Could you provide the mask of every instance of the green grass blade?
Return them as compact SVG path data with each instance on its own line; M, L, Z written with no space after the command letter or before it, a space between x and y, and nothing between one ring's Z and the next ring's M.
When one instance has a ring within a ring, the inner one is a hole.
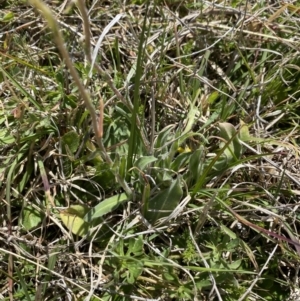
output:
M1 67L1 64L0 66L0 70L10 81L14 86L22 92L24 96L26 96L35 107L40 110L42 109L42 106L36 102L34 98L11 76L6 70Z
M140 41L138 50L137 63L135 78L134 89L134 96L133 109L131 119L131 130L129 140L129 146L127 158L127 170L131 169L133 165L134 156L135 156L138 143L138 138L141 135L138 133L137 122L137 118L139 110L140 104L140 81L142 74L142 60L144 56L144 43L146 39L145 37L146 33L146 24L148 20L148 11L151 1L147 1L147 5L141 34L140 35ZM141 131L144 129L140 128L139 130Z

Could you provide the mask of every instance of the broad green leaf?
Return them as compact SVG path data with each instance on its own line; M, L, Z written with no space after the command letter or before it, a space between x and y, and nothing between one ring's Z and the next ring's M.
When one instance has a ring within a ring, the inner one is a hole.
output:
M162 276L164 280L168 281L169 282L175 282L179 283L179 281L178 277L174 271L174 269L170 268L165 270L167 271L165 272L164 272Z
M147 166L148 165L153 162L158 161L156 160L158 159L153 156L144 156L142 157L137 160L136 161L134 165L135 166L139 169L139 170L144 171Z
M166 127L159 133L155 143L155 148L159 148L162 147L169 141L171 134L170 134L174 127L173 125L170 125Z
M74 204L76 205L71 205L68 209L64 210L68 212L68 214L72 214L77 216L83 218L89 210L90 210L88 206L84 204Z
M191 155L191 152L181 152L183 153L179 154L171 164L171 169L177 172L182 168L187 165Z
M1 22L8 22L12 20L13 20L14 16L14 13L13 12L9 12L7 13L1 18Z
M208 277L208 279L204 279L200 278L202 279L198 281L196 281L196 285L199 290L202 290L202 288L209 287L211 287L211 281Z
M63 223L66 227L70 231L74 234L80 237L86 236L86 239L89 240L93 239L97 240L111 236L111 230L109 224L102 224L104 220L100 217L96 218L91 222L84 220L84 218L90 210L88 206L81 204L76 205L72 205L66 210L60 212L60 216ZM100 228L96 227L100 225Z
M240 246L240 241L237 237L236 239L232 239L226 242L226 248L225 246L224 251L233 252Z
M240 142L238 137L237 132L232 124L228 123L219 123L220 132L220 136L226 141L226 143L231 140L231 141L228 145L228 146L224 152L224 153L230 161L233 159L239 159L242 153L242 146ZM225 146L225 142L221 142L221 147Z
M101 217L106 214L111 212L115 209L121 204L128 200L128 196L124 193L122 193L106 199L93 208L85 215L84 220L90 223L91 222L96 218Z
M196 106L192 105L191 105L185 121L185 125L183 133L182 133L180 138L179 141L180 144L184 142L185 139L183 138L182 137L190 132L194 125L197 118L198 117L196 117L199 112L199 110Z
M7 119L5 117L1 117L0 120L0 125L2 125ZM1 113L2 113L2 112L1 111Z
M13 136L11 136L8 130L4 129L3 128L0 132L0 144L10 144L14 143L15 140Z
M237 269L241 266L242 262L242 259L239 259L233 262L228 264L227 267L231 269Z
M173 180L173 173L172 173L168 170L164 171L164 169L160 178L159 176L159 183L161 183L165 186L167 186L171 185L171 184Z
M63 223L66 227L69 230L74 234L80 237L82 237L89 233L89 229L90 227L88 222L84 221L83 216L84 218L85 214L89 211L89 209L86 205L80 204L76 204L78 205L72 205L67 209L60 212L60 216Z
M136 62L134 62L129 72L128 73L128 74L125 81L125 85L128 85L129 84L131 79L134 75L136 71Z
M223 231L232 239L236 239L237 237L237 236L232 230L225 226L226 225L221 224L220 226L222 231Z
M208 118L205 123L200 129L199 131L203 130L203 129L207 128L219 118L220 114L220 112L216 111L212 113ZM208 142L206 142L206 139L205 140L205 141L207 144Z
M96 146L91 142L93 141L87 140L86 142L86 146L87 150L91 152L88 156L88 160L92 160L95 166L102 163L103 161L101 155L100 150L96 148Z
M240 121L241 127L239 133L239 137L241 140L242 141L247 141L251 140L251 137L249 131L249 127L242 121Z
M192 182L196 181L202 176L203 172L204 164L203 164L205 157L204 147L202 146L200 146L197 150L193 152L190 158L189 163L189 173L190 179Z
M114 184L115 186L115 176L111 167L107 163L103 162L102 163L98 163L95 167L90 166L86 166L86 171L93 175L93 181L94 181L100 185L106 191L110 189ZM86 185L84 186L91 187L92 190L93 185L86 183Z
M31 206L27 206L23 209L22 214L22 223L24 227L27 231L29 231L38 226L41 222L43 217L43 213L37 210Z
M74 154L78 148L80 143L80 139L78 134L74 131L70 131L66 133L62 138L63 145L67 146L70 151Z
M219 92L217 91L212 92L209 96L208 95L207 102L210 104L214 104L215 102L219 97Z
M149 201L147 210L145 213L145 217L149 222L154 223L159 219L170 215L173 211L178 205L182 197L183 193L180 183L180 179L178 178L171 183L170 187L160 192L156 195Z
M95 150L97 151L94 151L90 154L87 156L87 160L89 161L91 160L93 162L94 166L98 166L97 167L103 163L103 160L102 159L100 150Z

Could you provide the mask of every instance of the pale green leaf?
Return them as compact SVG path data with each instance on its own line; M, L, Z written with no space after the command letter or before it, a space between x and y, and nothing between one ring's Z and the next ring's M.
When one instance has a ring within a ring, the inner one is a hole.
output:
M236 239L237 237L237 236L232 230L225 226L226 225L221 224L220 226L222 231L223 231L232 239Z
M236 159L240 158L240 157L242 153L242 146L240 142L238 137L237 132L232 124L228 123L219 123L220 132L220 136L227 142L223 142L219 145L222 147L229 141L231 141L228 145L224 153L227 157L229 160Z
M85 215L84 220L90 223L91 222L96 218L100 217L106 214L111 212L115 209L121 204L128 200L128 196L124 193L116 195L115 195L102 201L98 205L93 208Z
M239 137L241 140L241 141L245 142L251 140L251 137L249 131L249 127L242 121L240 122L241 126L239 133Z
M202 176L204 167L204 160L205 156L204 147L200 146L197 150L193 152L190 158L189 163L189 174L192 181L196 181Z
M227 266L229 267L227 268L233 269L237 269L241 266L242 262L242 259L239 259L235 261L231 263L230 262Z
M27 206L23 209L22 214L22 223L24 227L27 231L29 231L36 227L41 223L43 216L42 212L41 212L30 206Z
M9 21L13 20L14 16L14 13L13 12L9 12L7 13L1 18L1 22L11 22Z
M134 165L135 166L139 169L139 170L144 171L145 168L151 163L156 161L158 159L153 156L144 156L142 157L137 160L136 161Z
M209 95L207 99L207 103L212 104L216 103L215 102L219 97L219 92L217 91L212 92L210 95Z
M6 144L10 144L14 143L15 140L13 136L11 136L9 131L5 129L2 129L0 132L0 144L2 143Z
M89 225L83 218L85 215L89 210L89 209L86 205L80 204L76 204L78 205L72 205L67 209L60 212L60 216L63 223L69 231L70 231L74 234L80 237L82 237L88 234L90 226Z

